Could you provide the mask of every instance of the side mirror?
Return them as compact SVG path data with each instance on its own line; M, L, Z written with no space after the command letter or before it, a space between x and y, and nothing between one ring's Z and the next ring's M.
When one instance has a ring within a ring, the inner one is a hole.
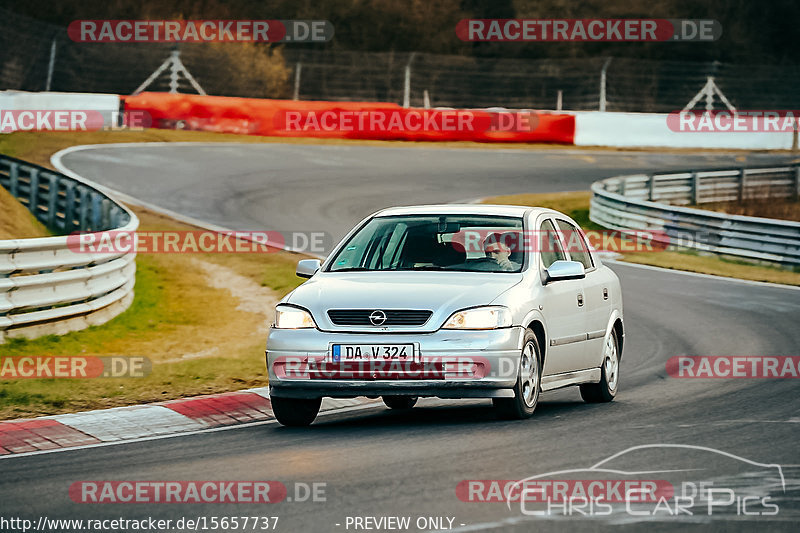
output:
M311 278L319 269L321 265L320 260L316 259L307 259L303 260L299 260L296 271L296 276L304 278Z
M558 260L551 264L549 268L546 269L545 284L555 281L577 279L581 279L585 277L585 270L582 263L575 261Z

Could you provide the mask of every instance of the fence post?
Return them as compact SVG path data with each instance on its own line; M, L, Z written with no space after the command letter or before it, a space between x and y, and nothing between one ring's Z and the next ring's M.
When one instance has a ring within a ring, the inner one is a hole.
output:
M649 176L649 180L648 199L650 201L654 201L655 195L655 182L656 176L657 175L653 174Z
M404 85L403 108L410 108L410 100L411 66L412 62L417 52L412 52L407 63L405 67Z
M740 203L744 201L745 197L746 177L746 168L740 168L739 175L739 182L738 199Z
M626 180L623 176L619 181L617 193L623 196L625 195L626 185Z
M563 92L560 88L557 93L557 97L556 108L557 112L562 110L562 100Z
M607 70L609 65L613 58L607 58L602 67L601 71L600 88L599 107L599 111L604 112L606 111L606 103L607 105L606 96Z
M293 99L295 101L299 100L300 82L301 78L302 62L296 62L295 73Z
M179 86L179 74L180 52L177 47L171 51L170 74L170 88L169 92L172 94L177 94Z
M56 54L56 40L55 36L52 40L51 45L50 56L47 75L45 91L48 92L50 91L54 67L55 58Z
M698 205L699 201L699 178L697 172L691 172L691 205Z

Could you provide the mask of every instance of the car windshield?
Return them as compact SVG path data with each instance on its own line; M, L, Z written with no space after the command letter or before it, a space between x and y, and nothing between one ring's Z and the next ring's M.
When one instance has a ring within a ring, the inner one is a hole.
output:
M524 263L524 248L520 245L523 227L522 218L484 215L407 215L376 217L372 219L347 241L330 263L329 272L358 271L409 271L413 270L487 272L520 272Z

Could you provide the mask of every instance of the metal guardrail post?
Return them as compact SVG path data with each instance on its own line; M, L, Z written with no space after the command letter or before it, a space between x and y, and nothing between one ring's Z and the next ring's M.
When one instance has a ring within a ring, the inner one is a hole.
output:
M110 209L111 211L112 202L106 198L101 199L102 211L102 227L109 227L111 224Z
M746 172L746 168L740 168L739 173L738 201L741 203L745 200Z
M38 169L32 168L30 171L30 179L29 202L29 210L38 218L38 203L39 181L39 173Z
M648 196L648 200L650 201L654 201L655 195L655 187L656 175L652 173L649 177Z
M690 200L692 205L699 205L699 177L697 172L692 172L690 180L691 184L691 196Z
M102 197L98 194L93 192L91 195L91 227L92 231L97 231L97 229L102 227L102 220L101 203Z
M65 183L66 195L66 202L64 214L64 231L67 235L73 231L73 227L75 200L75 184L70 182Z
M122 211L116 205L112 205L110 212L110 217L111 225L115 227L119 227Z
M89 219L88 215L89 211L89 192L85 186L79 187L80 196L79 221L79 226L78 230L82 232L87 231Z
M19 197L18 190L18 177L19 165L16 163L11 163L9 167L9 177L10 179L9 190L13 197Z
M57 209L56 210L58 195L58 177L52 174L48 176L49 181L48 200L48 228L55 228L57 219L56 215Z
M622 177L619 181L617 190L618 194L623 195L624 197L626 190L626 178Z
M800 164L794 168L794 201L800 201Z

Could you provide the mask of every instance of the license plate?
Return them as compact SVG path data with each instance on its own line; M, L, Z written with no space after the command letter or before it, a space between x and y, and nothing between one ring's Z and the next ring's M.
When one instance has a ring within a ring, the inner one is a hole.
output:
M414 344L332 344L330 354L330 361L335 362L359 362L382 361L414 362L417 361L415 346Z

